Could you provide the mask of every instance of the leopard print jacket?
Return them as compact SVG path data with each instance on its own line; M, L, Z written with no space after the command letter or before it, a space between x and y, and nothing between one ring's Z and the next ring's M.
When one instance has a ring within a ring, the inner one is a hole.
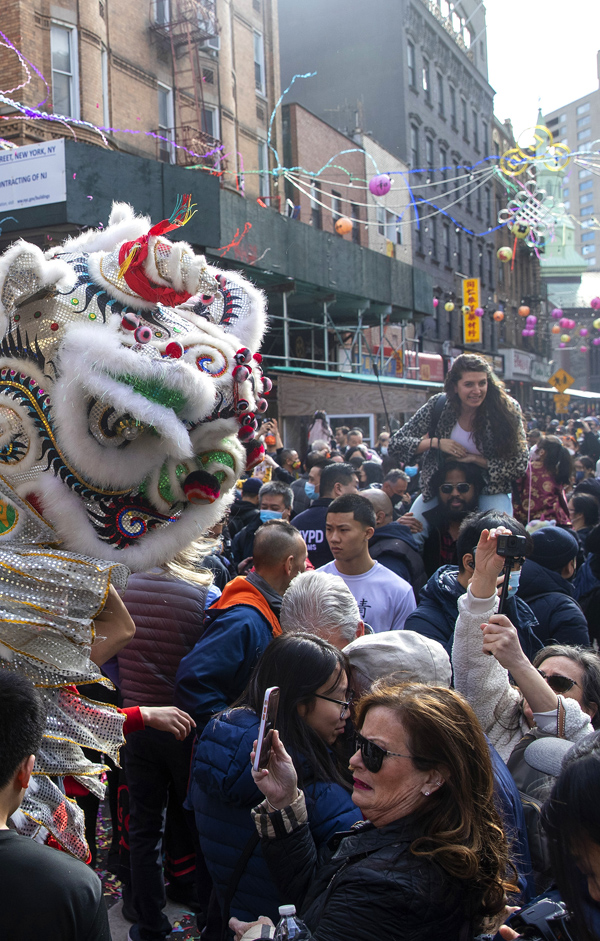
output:
M528 451L524 429L521 421L518 434L518 444L516 454L507 460L493 455L493 431L489 424L485 428L483 439L483 455L488 461L488 466L483 472L485 483L483 494L511 493L514 481L525 473L528 463ZM428 434L431 417L436 402L440 394L431 397L391 439L389 447L390 453L406 464L413 465L417 459L416 450L423 436ZM426 450L419 458L421 466L420 480L422 493L425 500L433 499L436 495L430 488L431 479L438 467L439 453L438 449ZM459 417L448 398L442 411L434 433L434 437L449 438ZM521 417L521 407L515 400L510 400Z

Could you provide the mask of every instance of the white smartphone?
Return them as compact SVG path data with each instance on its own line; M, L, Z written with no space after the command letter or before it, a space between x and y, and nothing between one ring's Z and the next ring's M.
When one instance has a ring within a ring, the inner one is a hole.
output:
M275 727L280 694L280 687L271 687L266 690L263 702L262 714L258 733L257 744L253 766L254 771L262 770L266 768L269 761L271 749L272 732Z

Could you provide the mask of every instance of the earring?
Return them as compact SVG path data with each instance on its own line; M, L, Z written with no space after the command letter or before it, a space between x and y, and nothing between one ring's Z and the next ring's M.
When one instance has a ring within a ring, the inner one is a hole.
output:
M424 791L424 796L430 796L430 791Z

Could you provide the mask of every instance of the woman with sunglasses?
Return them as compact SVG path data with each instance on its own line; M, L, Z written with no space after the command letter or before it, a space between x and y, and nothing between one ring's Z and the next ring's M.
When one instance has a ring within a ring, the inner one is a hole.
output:
M276 732L268 769L253 775L266 800L253 811L265 856L283 897L296 904L315 941L373 941L374 937L404 941L454 941L470 939L502 917L507 892L515 889L504 880L509 869L506 843L493 802L493 774L487 745L474 713L460 694L446 688L407 683L400 686L380 686L357 702L355 721L360 731L350 765L354 783L353 798L366 820L338 837L318 854L306 821L305 796L299 787L295 766ZM231 920L237 939L257 937L254 927ZM269 936L263 923L261 938Z
M516 630L506 615L497 614L497 581L506 560L496 553L497 537L511 532L504 527L482 531L476 550L474 574L467 592L458 601L459 614L455 630L452 657L455 686L472 705L484 731L503 759L507 761L522 738L535 726L541 732L576 741L592 731L594 722L598 722L600 661L594 651L585 652L575 647L547 647L537 652L533 665L523 653ZM516 685L510 685L509 673Z
M340 650L314 634L287 633L273 639L259 660L246 690L232 708L211 720L204 731L195 752L188 798L194 809L202 849L222 914L227 918L226 900L233 887L232 877L252 836L255 843L230 901L230 913L242 919L254 918L257 910L276 919L279 905L289 900L281 897L263 858L251 816L251 808L262 798L252 778L248 755L257 736L265 691L274 685L280 689L277 724L293 755L306 794L309 826L317 847L323 846L336 831L349 829L361 816L352 800L350 783L340 772L332 748L345 729L350 710L348 659Z

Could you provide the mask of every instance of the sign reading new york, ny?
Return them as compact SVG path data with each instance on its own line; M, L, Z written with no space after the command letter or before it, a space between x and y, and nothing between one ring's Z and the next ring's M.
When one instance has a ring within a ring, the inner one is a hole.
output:
M0 212L11 211L29 207L66 201L66 180L64 138L48 142L41 142L0 152Z
M481 318L475 315L475 310L479 307L480 285L478 277L463 280L463 328L464 344L476 344L481 343Z

